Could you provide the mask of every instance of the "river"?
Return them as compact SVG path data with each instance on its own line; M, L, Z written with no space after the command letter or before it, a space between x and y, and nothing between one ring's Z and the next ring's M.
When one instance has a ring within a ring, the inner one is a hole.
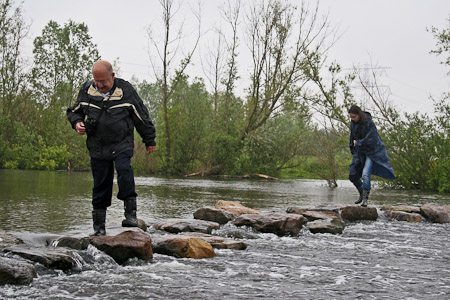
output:
M378 221L349 223L341 235L312 234L305 229L296 237L279 237L273 234L248 233L252 238L244 239L248 246L246 250L215 250L217 257L210 259L182 259L156 254L151 261L132 260L122 266L118 265L108 256L92 247L80 252L78 269L68 273L38 269L38 277L28 286L0 285L0 299L246 299L450 299L450 224L410 223L388 220L380 214ZM339 188L329 188L321 180L223 180L192 178L135 177L138 196L138 217L149 223L170 218L192 218L193 211L204 206L213 206L219 200L234 201L265 212L283 212L290 206L314 206L325 203L338 206L352 204L356 197L356 191L348 181L339 181ZM0 229L15 234L30 243L40 244L49 236L87 236L92 230L90 201L92 182L90 173L0 170ZM369 205L375 206L404 204L417 205L428 203L450 204L450 195L412 191L385 190L376 188L371 193ZM123 203L115 198L106 220L121 219L123 212ZM226 236L232 226L226 225L215 234Z

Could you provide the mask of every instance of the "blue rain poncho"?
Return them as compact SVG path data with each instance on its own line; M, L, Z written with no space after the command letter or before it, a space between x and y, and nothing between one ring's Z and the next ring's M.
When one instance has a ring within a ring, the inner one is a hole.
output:
M353 156L352 162L350 166L349 178L352 182L361 178L362 170L365 163L366 157L370 157L373 162L373 166L371 174L387 179L394 179L395 175L388 156L386 150L385 146L379 135L376 127L372 120L371 113L365 112L367 116L367 121L364 123L360 122L356 123L352 121L351 124L350 145L350 149ZM352 141L356 140L356 146Z

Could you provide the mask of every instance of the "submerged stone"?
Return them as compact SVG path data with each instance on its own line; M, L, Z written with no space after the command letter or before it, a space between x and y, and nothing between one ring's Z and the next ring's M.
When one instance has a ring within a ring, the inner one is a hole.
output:
M25 242L19 238L18 238L15 236L4 231L0 230L0 247L5 247L18 244L22 244Z
M315 234L320 233L341 234L343 232L345 225L342 219L340 218L330 218L326 219L318 219L314 221L310 222L308 222L308 225L310 232Z
M385 215L390 219L397 220L397 221L414 222L421 222L422 220L422 218L420 214L414 213L410 213L402 211L398 211L392 210L394 211L385 211Z
M408 213L420 213L420 207L416 206L400 205L395 206L385 205L386 206L382 206L380 210L385 211L400 211Z
M82 238L80 239L72 237L62 237L54 242L53 246L58 247L63 247L70 248L76 250L86 250L88 247L90 243L89 238Z
M213 248L220 249L225 249L244 250L247 248L247 244L243 242L228 238L212 235L201 233L195 232L191 232L193 233L184 233L177 236L183 236L197 238L202 240L211 244Z

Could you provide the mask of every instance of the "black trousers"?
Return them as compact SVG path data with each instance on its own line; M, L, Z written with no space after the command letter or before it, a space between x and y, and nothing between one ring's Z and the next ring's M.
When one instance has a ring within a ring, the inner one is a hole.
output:
M131 159L133 155L133 151L125 151L121 153L113 160L102 160L91 158L91 167L93 176L94 184L92 196L92 204L94 209L105 209L111 205L114 175L114 165L117 172L117 181L119 189L117 196L117 199L124 200L130 197L136 197L134 176L131 164Z

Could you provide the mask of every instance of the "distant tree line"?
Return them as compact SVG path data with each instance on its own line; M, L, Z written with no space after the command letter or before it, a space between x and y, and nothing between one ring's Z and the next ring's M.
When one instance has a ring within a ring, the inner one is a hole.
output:
M189 67L198 53L199 44L202 38L201 15L195 13L199 32L186 43L181 26L174 24L178 3L173 0L159 0L162 16L161 30L148 27L148 37L155 58L151 61L155 74L155 82L128 77L148 107L156 127L158 147L154 155L146 155L141 142L137 140L133 165L138 174L192 175L197 174L203 176L261 174L286 178L322 178L331 186L337 186L337 179L346 178L351 156L348 148L349 124L346 108L355 103L372 112L389 154L398 179L384 183L393 187L450 192L449 132L450 120L449 93L438 100L423 99L434 103L436 118L420 113L409 114L400 112L389 102L389 97L378 84L367 84L357 69L345 74L337 62L327 62L327 52L335 41L327 19L320 16L318 7L310 8L304 3L298 8L287 1L277 0L255 1L244 8L239 0L221 9L226 29L215 29L210 53L202 54L203 78L189 76ZM91 64L102 57L85 24L69 20L64 26L51 20L33 42L34 59L31 65L24 60L22 50L29 28L23 17L20 4L12 0L0 0L0 168L48 170L88 170L89 161L84 138L75 134L66 119L65 110L75 101L81 84L91 78ZM436 40L436 49L430 52L447 58L442 62L450 67L450 23L447 29L430 29ZM356 98L352 85L355 81L364 89L370 100L363 103ZM251 58L249 71L239 63L244 41ZM241 82L249 82L244 93L238 93L237 86ZM380 79L379 74L372 73L372 83ZM120 73L118 62L115 70ZM184 53L183 58L175 53Z

